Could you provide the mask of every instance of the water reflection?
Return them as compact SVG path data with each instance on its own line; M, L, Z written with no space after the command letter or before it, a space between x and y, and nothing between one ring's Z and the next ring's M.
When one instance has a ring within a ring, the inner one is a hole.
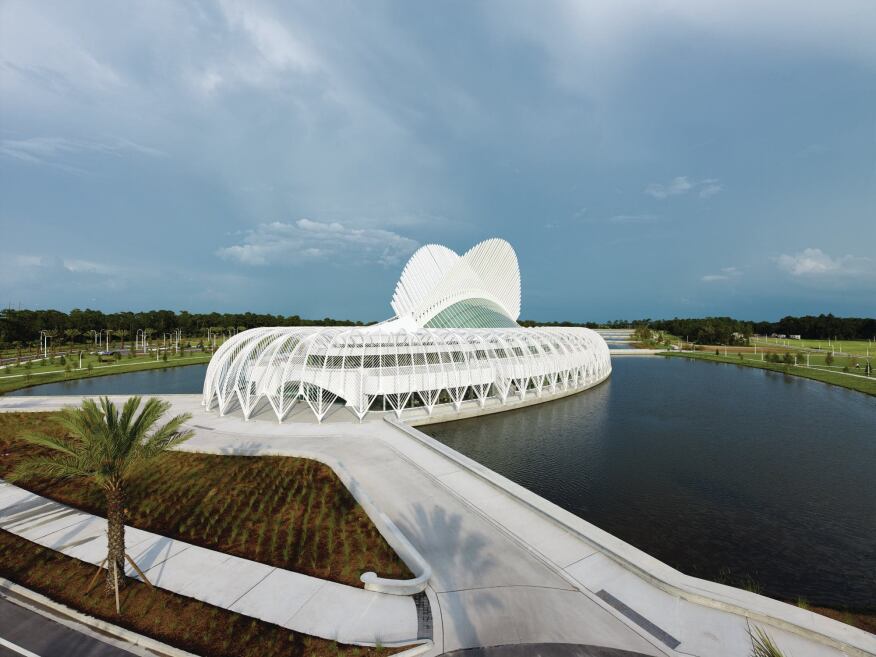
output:
M6 393L10 396L57 395L108 395L159 394L196 394L202 391L207 364L199 364L111 375L39 385Z
M423 428L436 438L593 523L690 574L740 584L753 581L767 594L794 600L800 595L812 603L876 609L876 398L779 373L711 363L673 359L618 359L610 382L584 394L514 412Z

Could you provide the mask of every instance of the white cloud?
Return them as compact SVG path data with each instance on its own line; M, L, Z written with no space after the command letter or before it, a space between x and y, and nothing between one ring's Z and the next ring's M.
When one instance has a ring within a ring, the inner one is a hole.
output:
M386 265L398 264L419 246L418 242L391 231L373 228L349 228L337 222L319 222L303 218L294 223L274 222L261 224L254 229L246 232L242 243L220 249L216 254L224 259L251 266L294 264L307 260L331 260L344 263L376 263Z
M6 294L19 286L38 285L48 285L60 287L68 286L72 289L91 284L104 286L111 289L120 289L124 286L128 277L125 269L108 264L81 259L67 259L51 256L28 254L0 254L0 280Z
M660 200L670 197L684 195L695 190L700 198L708 198L722 191L723 187L717 179L710 178L697 181L691 181L688 176L677 176L669 184L651 183L644 189L644 193Z
M117 268L106 264L86 260L76 259L65 259L62 264L68 271L76 273L90 273L104 275L112 275L119 272Z
M118 156L132 153L156 157L164 155L161 151L126 139L116 138L105 140L94 140L74 139L55 136L51 137L35 137L23 139L6 139L0 140L0 153L10 157L34 164L55 163L70 155L87 152L105 155Z
M595 99L610 95L637 57L647 57L655 44L655 35L669 33L678 38L693 38L699 43L711 42L755 50L773 49L782 54L798 51L810 56L825 54L876 68L876 5L870 0L846 0L840 9L828 3L801 3L794 0L776 0L766 3L755 0L675 0L671 2L648 2L644 0L623 0L615 2L600 2L593 0L560 0L551 4L551 11L544 11L539 3L505 0L486 2L488 16L498 36L513 35L539 48L546 54L549 70L559 85Z
M723 190L723 185L721 185L717 179L707 179L700 182L698 194L700 198L708 198L715 195Z
M874 274L873 260L866 258L847 255L834 258L825 253L820 248L807 248L802 251L792 255L783 254L776 258L777 267L794 277L807 278L818 278L838 276L866 276Z
M725 267L720 270L720 273L707 274L701 277L702 282L712 282L727 281L742 276L742 272L736 267Z

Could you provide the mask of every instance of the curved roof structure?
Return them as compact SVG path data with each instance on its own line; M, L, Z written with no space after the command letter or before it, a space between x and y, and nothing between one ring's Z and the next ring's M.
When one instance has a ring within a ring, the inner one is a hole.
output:
M495 238L480 243L461 256L441 245L424 245L409 259L396 286L391 305L398 318L410 320L418 327L448 327L455 322L455 328L497 327L499 321L506 327L515 327L520 312L521 294L520 274L516 254L508 242ZM461 310L442 319L440 314L459 303L464 303L469 312ZM483 326L475 326L481 314L483 321L494 322ZM482 307L488 310L484 314L476 311ZM492 313L497 313L505 319L500 320Z
M475 400L482 406L490 396L502 401L592 385L606 377L611 368L607 346L596 332L578 328L429 330L372 332L343 327L281 327L246 330L222 344L209 364L203 392L208 409L215 403L221 414L238 405L247 418L262 404L269 404L280 422L299 401L304 401L321 421L339 398L361 419L370 410L394 410L400 417L404 409L422 405L430 415L438 403L450 403L459 409L465 400Z
M297 403L304 402L320 422L339 400L361 419L370 411L393 411L400 417L406 409L417 408L431 416L436 407L445 403L458 411L467 403L484 408L488 402L503 403L589 387L605 379L612 370L607 344L596 332L583 328L521 328L517 323L520 311L520 275L516 254L506 241L492 238L477 245L461 256L443 246L429 245L420 248L404 267L391 303L397 317L369 327L285 327L250 329L231 338L219 348L210 361L204 383L203 402L209 410L215 405L223 414L238 406L247 419L261 407L270 406L280 423Z

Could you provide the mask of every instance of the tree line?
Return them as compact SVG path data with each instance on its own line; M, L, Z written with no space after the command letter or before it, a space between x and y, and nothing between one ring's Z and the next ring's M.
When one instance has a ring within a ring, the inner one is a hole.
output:
M84 343L92 341L92 331L110 330L114 336L130 337L132 341L137 331L142 329L159 336L179 329L185 337L205 336L209 329L213 332L236 331L265 326L362 326L363 322L330 318L316 319L301 318L297 315L278 315L250 313L191 313L186 311L156 310L141 312L122 312L110 313L89 309L74 309L67 313L55 310L0 309L0 345L6 346L31 344L37 342L41 331L48 331L54 339L70 343Z
M332 318L308 319L295 315L279 315L252 313L192 313L185 311L158 310L108 313L90 309L74 309L67 313L56 310L0 309L0 346L35 344L39 339L40 331L49 331L55 340L71 343L86 343L92 340L92 331L110 330L116 336L133 338L138 330L142 329L159 336L179 329L186 338L204 336L209 332L236 331L265 326L364 326L364 322ZM870 339L876 337L876 318L846 318L822 314L817 316L785 317L775 322L739 320L729 317L617 320L606 322L539 322L535 320L520 320L520 326L581 326L589 328L632 328L646 326L654 330L666 332L703 344L732 344L748 338L752 334L769 335L773 333L801 336L808 339Z
M731 344L747 340L752 334L763 335L779 334L790 335L799 335L805 339L815 339L866 340L876 338L876 319L870 318L837 317L831 314L823 314L816 316L809 315L800 317L787 316L775 322L738 320L728 317L684 318L676 318L669 320L641 320L653 330L663 331L702 344Z

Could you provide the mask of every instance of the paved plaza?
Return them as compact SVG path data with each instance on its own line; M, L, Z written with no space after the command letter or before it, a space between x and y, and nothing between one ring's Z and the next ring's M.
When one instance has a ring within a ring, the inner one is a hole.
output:
M605 654L736 656L750 652L749 628L763 626L786 652L796 657L876 654L876 637L812 613L744 591L686 576L410 428L377 416L360 422L341 409L319 424L293 416L280 425L271 413L256 414L247 421L239 416L203 412L198 395L169 395L173 413L191 412L195 437L183 446L186 450L222 454L281 454L316 458L342 467L347 485L361 492L398 527L432 569L426 593L430 602L432 654L495 646L550 644L571 654ZM291 574L264 574L268 567L243 560L223 561L217 555L215 563L203 563L203 582L230 565L250 578L233 591L211 591L194 581L174 583L189 594L233 609L285 624L298 618L297 629L322 636L342 631L341 621L333 628L330 611L338 599L326 593L312 597L310 607L323 613L305 614L275 607L288 605L280 577L287 577L289 586L307 588ZM358 617L373 623L375 638L418 637L417 618L410 596L392 596L351 589L381 605L378 613ZM79 397L0 398L0 410L48 410L80 402ZM356 638L363 639L368 631L363 620ZM134 538L146 533L129 530Z

